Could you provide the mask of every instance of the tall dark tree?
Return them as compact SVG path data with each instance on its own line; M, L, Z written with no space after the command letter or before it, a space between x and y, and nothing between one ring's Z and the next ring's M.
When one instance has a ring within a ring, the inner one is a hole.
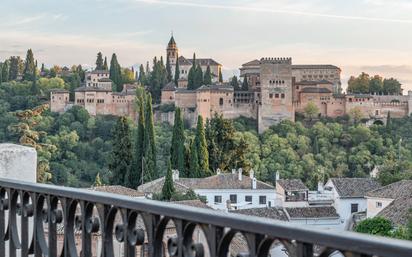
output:
M16 80L21 71L22 61L19 56L11 56L9 60L9 80Z
M103 57L101 52L98 52L96 61L95 65L96 64L95 70L104 70L104 64Z
M103 66L103 70L108 71L109 69L107 60L107 56L106 58L105 56Z
M144 95L136 96L137 100L138 108L138 120L136 136L134 143L134 147L133 166L129 175L128 178L129 187L137 188L138 185L143 184L144 180L144 175L146 164L145 166L144 152L145 154L144 148L145 128L144 123L145 125L144 99Z
M186 176L185 169L185 155L184 151L185 147L184 145L185 141L184 129L183 120L180 108L176 108L175 113L175 115L173 131L171 147L171 165L173 169L178 169L183 178L184 177Z
M223 77L221 69L219 69L218 79L221 84L223 81Z
M230 82L230 84L234 89L235 91L239 91L240 89L238 80L237 76L233 76Z
M203 119L201 115L198 116L196 131L195 140L195 144L197 153L199 173L199 177L205 177L210 175L209 168L209 156L206 139L204 126L203 121Z
M120 117L117 121L113 131L113 144L112 151L110 157L109 164L109 168L112 173L111 184L116 185L121 185L136 188L137 186L133 187L134 185L130 184L129 178L127 176L130 172L132 161L132 148L130 134L130 129L129 124L126 117Z
M155 57L153 61L153 67L152 71L148 80L149 82L148 84L149 90L155 103L159 103L160 102L161 94L161 90L167 83L167 76L166 69L163 63L162 58L159 62L156 57Z
M81 81L84 81L85 79L85 72L82 67L83 66L79 65L76 67L76 72L79 76Z
M144 145L144 149L145 151L144 156L146 165L145 166L144 178L144 182L148 182L158 178L158 175L156 161L156 149L155 140L154 127L153 116L152 103L152 99L150 94L146 97L145 118L145 122Z
M141 85L145 85L146 83L146 74L142 63L139 68L139 72L138 81L139 81Z
M212 84L212 77L211 73L210 66L208 65L206 70L204 74L203 82L205 85L209 85Z
M175 85L178 85L178 81L180 77L180 73L179 60L178 62L179 58L177 57L175 68L174 81Z
M173 75L172 73L170 61L168 57L167 58L166 65L167 81L168 82L172 81Z
M163 200L165 200L170 201L175 191L173 179L172 175L173 176L170 162L169 161L167 173L165 179L162 189L162 194Z
M9 61L7 60L2 64L1 71L2 74L2 78L1 82L5 82L9 81Z
M204 84L203 81L203 73L202 69L200 65L200 62L197 66L196 71L195 79L194 86L195 84L195 89L196 89L203 85Z
M32 75L32 81L31 90L30 90L32 95L35 96L37 96L40 92L39 85L37 83L37 78L36 71L34 71L34 73Z
M199 167L199 163L198 152L196 144L196 139L192 140L191 139L190 147L189 166L188 173L187 171L187 176L193 178L197 178L202 177L201 174Z
M110 79L112 80L115 85L115 91L120 92L122 88L122 83L121 68L118 62L117 57L115 53L113 53L110 64Z
M209 157L209 170L216 170L218 167L222 170L227 170L232 167L233 163L233 159L236 158L235 153L235 144L234 139L235 133L235 129L231 120L224 119L222 115L215 113L213 117L206 122L206 137L208 149Z
M245 76L243 80L241 90L244 91L248 91L249 89L248 80L247 82L247 77Z
M192 62L192 66L189 71L188 76L188 83L187 88L190 89L196 89L196 81L197 73L196 56L194 52Z
M33 77L36 71L36 67L34 58L33 53L31 49L28 49L24 65L23 78L28 81L33 81Z

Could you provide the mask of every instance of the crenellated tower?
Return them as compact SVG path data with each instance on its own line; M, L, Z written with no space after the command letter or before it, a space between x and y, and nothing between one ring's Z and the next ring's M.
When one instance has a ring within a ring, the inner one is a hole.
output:
M288 119L293 121L295 116L293 103L292 102L292 58L263 58L259 61L261 62L260 69L261 102L258 108L258 124L259 132L261 133L269 127L278 123L283 120Z

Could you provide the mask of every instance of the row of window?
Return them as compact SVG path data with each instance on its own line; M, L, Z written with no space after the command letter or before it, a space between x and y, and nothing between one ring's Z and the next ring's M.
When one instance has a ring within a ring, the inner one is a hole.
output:
M285 84L285 81L283 80L271 80L270 79L269 84Z
M230 197L230 202L233 204L237 203L237 195L235 194L231 194ZM214 198L214 203L222 203L222 196L220 195L215 195ZM266 196L259 196L259 204L266 204L267 201ZM252 196L250 195L246 195L244 199L245 203L246 202L252 203Z
M279 98L280 95L280 98L284 99L285 98L285 94L284 93L278 94L279 93L274 94L270 93L269 96L270 99L272 99L274 95L275 98Z
M310 75L303 75L302 77L303 79L312 78L316 78L314 79L321 78L319 79L325 78L325 79L329 78L333 79L334 77L334 75L312 75L314 76Z

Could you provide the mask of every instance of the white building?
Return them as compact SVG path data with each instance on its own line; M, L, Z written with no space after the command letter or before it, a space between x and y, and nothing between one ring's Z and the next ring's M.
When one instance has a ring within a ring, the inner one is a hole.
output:
M207 205L214 209L224 210L233 209L241 209L276 206L280 204L277 200L275 188L271 185L257 180L254 176L253 170L250 171L250 175L246 176L242 174L242 168L237 171L232 169L232 173L221 173L219 170L216 175L204 178L179 178L179 173L175 170L173 174L173 180L176 191L184 193L191 189L198 195L205 198ZM163 177L139 186L138 190L144 192L148 198L152 198L153 194L161 193L165 178Z
M334 202L333 204L336 209L346 228L349 228L350 225L351 227L353 214L361 212L366 212L367 204L365 196L370 191L379 188L380 184L376 181L372 179L368 178L331 178L326 182L324 189L326 191L331 191L333 194Z
M387 218L392 221L396 225L400 224L402 225L406 225L409 209L412 209L412 180L403 180L385 186L374 190L367 193L366 197L367 203L367 218L371 218L377 216L381 216Z

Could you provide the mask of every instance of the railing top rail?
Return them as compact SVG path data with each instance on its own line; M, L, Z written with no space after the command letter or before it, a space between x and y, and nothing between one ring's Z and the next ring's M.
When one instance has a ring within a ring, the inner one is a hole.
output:
M237 231L255 233L283 239L293 240L345 250L380 256L385 256L408 257L412 256L412 244L411 242L362 234L346 231L324 230L314 227L293 225L287 222L277 221L276 220L243 215L179 205L173 203L161 202L145 199L134 198L126 196L75 188L25 182L6 179L0 179L0 188L9 188L42 194L78 200L130 209L161 216L165 215L171 218L180 219L200 224L207 224L224 227L229 227Z

